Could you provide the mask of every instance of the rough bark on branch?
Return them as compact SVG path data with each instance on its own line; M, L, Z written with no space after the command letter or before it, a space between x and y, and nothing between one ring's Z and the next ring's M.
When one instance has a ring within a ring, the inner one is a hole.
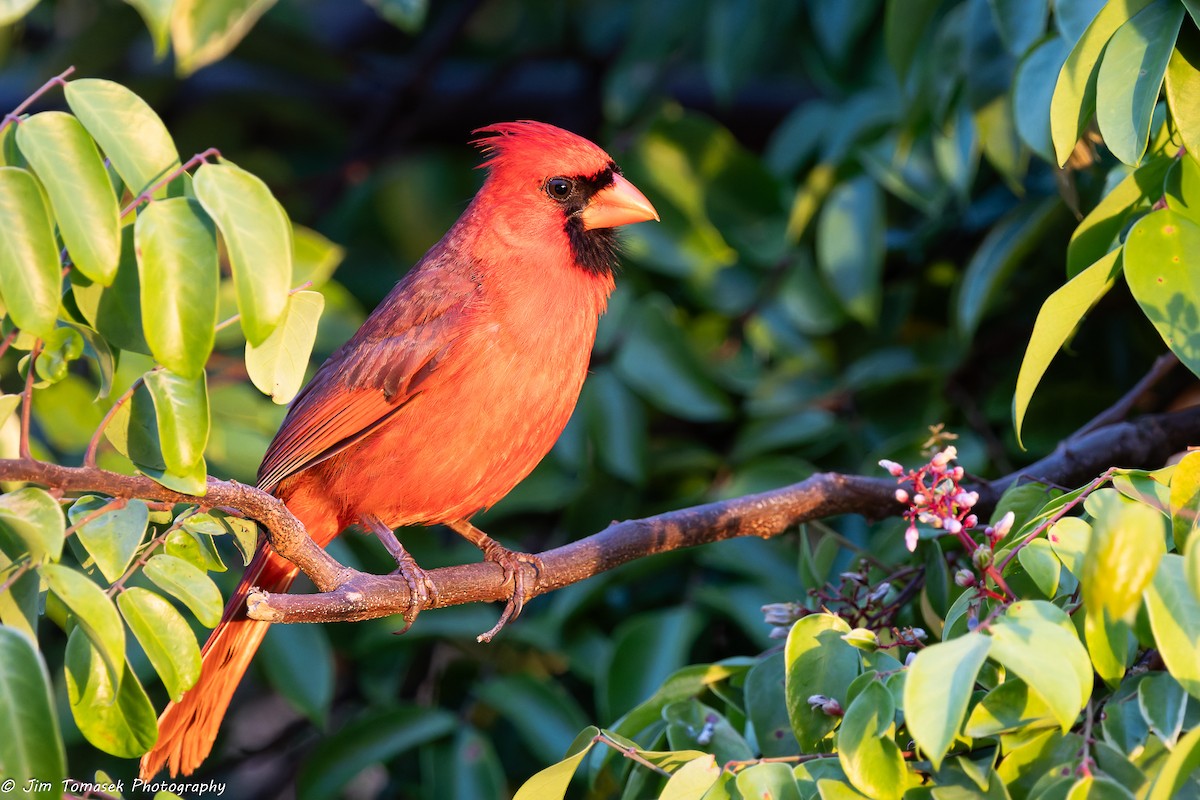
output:
M895 480L821 472L799 483L766 492L674 511L644 519L615 522L603 531L540 554L544 565L535 594L550 592L641 557L741 536L775 537L802 522L853 512L874 519L898 514L904 508L894 499ZM255 618L278 622L354 621L398 614L409 607L409 588L401 575L375 576L344 567L314 543L281 501L251 486L210 479L205 497L197 498L169 490L148 478L123 475L89 467L67 467L26 459L0 460L0 480L28 481L64 491L99 492L113 496L234 508L263 525L275 550L302 568L321 592L305 595L254 593L248 599L248 613ZM972 487L980 492L979 512L986 515L1006 488L1020 480L1037 480L1068 486L1079 485L1110 467L1153 468L1200 437L1200 407L1178 412L1143 416L1133 421L1109 425L1066 440L1054 453L1013 474ZM501 567L492 563L474 563L429 570L440 607L508 598ZM533 567L527 565L527 586L534 583Z

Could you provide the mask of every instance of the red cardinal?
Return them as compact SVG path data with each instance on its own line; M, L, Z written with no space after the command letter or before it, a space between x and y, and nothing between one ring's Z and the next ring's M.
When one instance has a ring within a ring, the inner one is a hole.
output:
M504 498L550 450L573 411L585 376L598 322L613 288L617 226L659 218L651 204L620 172L610 156L590 141L542 122L514 122L479 129L489 175L475 198L450 230L397 285L349 342L326 361L294 401L259 470L259 486L282 499L322 547L350 525L366 525L387 543L419 601L427 597L424 576L395 540L392 527L444 523L482 548L485 559L500 562L513 584L513 595L496 629L519 612L525 596L520 562L537 558L505 549L468 523L470 516ZM148 779L167 765L172 776L192 773L208 755L229 702L270 624L245 617L244 600L253 585L269 592L286 592L299 570L262 544L203 650L202 676L180 701L169 704L160 719L158 744L141 759L141 777Z

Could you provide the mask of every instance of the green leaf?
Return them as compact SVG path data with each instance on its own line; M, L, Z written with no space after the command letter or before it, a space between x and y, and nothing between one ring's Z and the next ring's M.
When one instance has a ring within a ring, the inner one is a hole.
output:
M595 744L594 737L600 733L596 727L588 727L577 736L565 759L540 771L523 784L514 796L513 800L561 800L565 795L571 780L580 764Z
M155 358L170 370L188 378L195 378L201 374L213 347L217 320L219 272L215 231L212 221L196 201L184 197L155 201L137 217L135 235L141 292L141 311L146 339Z
M749 663L732 664L700 664L688 666L676 671L660 684L654 694L621 717L613 727L615 732L633 737L660 719L662 708L675 702L697 696L711 687L746 672L749 668Z
M1048 12L1048 0L988 0L994 22L1002 40L1010 53L1018 57L1026 53L1029 49L1045 32Z
M296 709L321 728L326 727L334 689L334 655L324 628L316 625L271 625L263 641L261 653L261 663L271 684Z
M71 109L110 160L115 170L132 193L139 194L181 165L174 142L162 121L144 100L120 84L101 79L80 79L67 82L65 96ZM165 186L154 193L155 198L166 196L167 190Z
M1143 217L1130 232L1126 240L1125 276L1133 295L1168 347L1195 373L1200 374L1200 347L1191 334L1200 318L1197 300L1200 294L1200 226L1166 207Z
M776 652L762 658L748 673L745 680L744 697L746 715L754 730L754 736L764 757L799 755L799 748L792 731L786 704L778 702L786 686L786 665L784 653Z
M978 327L994 295L1025 257L1042 245L1050 229L1060 221L1063 206L1057 198L1048 198L1037 202L1027 202L1017 207L998 222L990 231L971 258L965 270L955 306L957 327L964 337L971 338Z
M114 508L80 526L80 522L110 503L110 499L86 494L77 500L68 511L71 524L77 526L75 535L96 563L101 573L110 583L119 579L131 562L146 531L149 517L148 507L143 501L136 499L129 500L123 508Z
M676 771L667 782L658 800L698 800L715 784L722 772L713 755L709 754L692 760ZM791 771L784 766L784 770L791 778Z
M155 370L145 375L145 384L153 400L162 455L167 469L183 474L200 464L203 470L204 451L209 437L210 419L206 379L202 371L197 378L187 378L166 370Z
M1188 696L1179 683L1168 674L1158 672L1148 674L1139 682L1137 694L1139 708L1149 727L1170 748L1174 747L1183 729L1185 714L1188 703Z
M986 694L972 710L963 730L966 736L976 738L990 737L1013 731L1027 731L1048 727L1057 727L1058 723L1051 714L1049 709L1036 693L1031 691L1026 683L1018 678L1009 676L1004 682Z
M686 663L687 655L699 628L699 620L695 611L685 607L645 613L631 617L613 633L613 653L608 669L603 672L596 690L602 706L612 716L631 708L653 693L673 673Z
M127 588L116 600L122 616L162 680L163 684L172 700L179 701L185 691L193 686L200 676L201 656L194 634L186 621L170 603L153 592L139 587Z
M1078 579L1083 575L1085 562L1092 534L1092 527L1080 517L1065 517L1052 525L1048 531L1047 538L1055 552L1070 572Z
M64 668L68 700L76 725L89 743L106 753L123 758L135 758L149 750L157 739L158 730L154 708L129 664L123 661L120 683L114 683L97 650L81 630L77 629L70 635L64 659Z
M1185 34L1179 38L1168 62L1165 79L1166 95L1172 119L1194 164L1200 157L1200 45L1194 36Z
M1186 577L1183 556L1168 554L1163 556L1152 581L1145 591L1145 603L1156 645L1171 675L1193 697L1200 699L1200 598L1191 590Z
M818 218L815 244L817 263L822 275L846 308L849 315L867 327L873 327L878 319L882 295L881 280L885 249L885 223L882 194L872 179L865 175L833 188Z
M1174 159L1165 156L1147 161L1123 179L1099 201L1081 222L1071 236L1067 254L1067 275L1072 278L1119 246L1119 237L1125 229L1131 213L1155 203L1162 196L1165 178Z
M200 569L206 571L224 572L226 568L210 536L202 534L197 534L183 530L175 530L168 535L165 546L166 554L178 557Z
M70 611L88 638L100 653L108 670L108 679L114 685L120 684L125 658L125 631L117 610L110 597L89 579L71 568L58 565L48 564L41 567L40 572L47 586Z
M151 557L144 566L143 573L157 586L184 603L200 623L209 628L214 628L221 618L223 604L220 591L206 573L189 562L171 555L160 553Z
M1021 365L1013 401L1014 428L1020 443L1022 424L1033 394L1051 362L1086 314L1110 289L1121 269L1121 249L1113 251L1074 277L1048 297L1039 312Z
M36 629L41 610L40 579L36 571L30 571L17 579L4 592L0 592L0 624L25 633L32 639L36 639ZM0 574L5 575L6 582L17 562L5 551L13 549L6 541L7 533L0 528Z
M761 798L765 800L801 800L801 795L796 779L788 765L779 763L763 763L754 765L737 773L735 784L742 798ZM681 794L678 798L700 798L700 794L685 795ZM720 769L714 766L713 784L720 773ZM663 800L669 796L665 792L658 800Z
M666 298L654 294L646 298L631 312L624 338L613 367L620 377L654 406L676 416L693 421L709 422L730 418L732 408L729 399L710 377L709 369L696 354L680 327L670 321L676 315L674 308Z
M19 328L40 338L46 337L54 328L58 314L61 283L61 266L50 216L37 181L31 173L18 167L0 167L0 218L5 221L0 227L0 289L8 315Z
M424 23L428 8L428 0L367 0L383 18L404 32L411 34L417 33Z
M1064 731L1071 727L1091 692L1091 667L1087 654L1075 633L1036 613L1027 613L1025 609L1036 607L1043 609L1050 604L1038 602L1022 602L1013 605L1006 614L991 624L991 647L988 655L1025 681L1047 706ZM1087 679L1085 686L1078 666L1081 660ZM1058 655L1050 661L1045 656L1049 651Z
M1103 609L1111 618L1131 621L1140 603L1142 591L1150 581L1166 548L1164 537L1164 521L1157 511L1143 504L1124 501L1115 494L1095 492L1089 498L1089 511L1096 515L1080 581L1084 601L1090 613L1099 613Z
M345 250L316 231L301 225L293 225L293 279L296 284L311 283L313 289L317 289L329 279L345 256Z
M1183 737L1159 769L1144 796L1148 800L1173 800L1200 769L1200 727L1196 727Z
M940 0L888 0L885 13L884 26L885 50L890 63L903 85L919 48L928 23L940 4Z
M170 21L170 30L175 52L176 71L180 77L185 77L229 54L245 36L263 14L274 4L275 0L177 0Z
M91 281L81 274L72 273L70 282L74 301L88 323L111 344L120 349L150 355L151 351L144 337L140 299L141 293L137 262L135 239L135 226L126 226L122 231L121 257L112 285L108 287Z
M259 536L258 526L251 520L227 515L220 517L221 521L233 538L242 557L244 565L248 565L253 557L257 549Z
M479 687L478 695L481 701L497 711L514 727L521 741L543 763L554 761L586 723L586 717L576 701L558 683L549 683L524 674L513 674L495 677Z
M44 490L36 487L27 487L0 496L0 522L22 541L33 562L58 561L61 556L64 540L65 525L60 506L54 498Z
M26 15L38 4L39 0L0 0L0 26L7 26L22 19Z
M1098 123L1106 144L1114 155L1126 164L1135 165L1139 163L1147 147L1152 116L1160 91L1170 56L1179 33L1184 13L1182 5L1174 0L1156 0L1135 15L1115 32L1104 51L1096 83L1096 114Z
M411 707L401 707L377 712L347 723L337 734L325 738L321 747L307 758L296 781L298 800L317 800L342 796L341 789L365 768L385 762L404 752L448 735L458 728L460 722L450 713L435 709Z
M177 0L124 0L130 5L134 7L142 17L151 35L154 46L155 59L160 60L166 56L169 41L169 26L173 9Z
M1058 77L1051 104L1051 129L1058 166L1064 166L1095 110L1096 94L1096 67L1106 46L1116 30L1149 4L1152 0L1111 0L1099 12L1073 47Z
M277 404L287 404L301 388L317 332L317 326L324 304L324 298L319 292L301 291L290 296L282 321L258 348L247 342L245 358L248 373L254 384Z
M35 778L49 787L20 795L38 800L58 800L62 795L62 781L66 774L65 754L47 668L33 640L23 633L8 627L0 626L0 708L4 709L7 730L0 740L0 776L15 780L20 788Z
M292 241L291 224L283 209L262 180L230 163L218 164L205 164L196 172L194 183L196 197L217 224L227 249L235 283L242 330L250 344L260 348L284 317L292 278Z
M51 111L34 115L19 125L16 136L22 153L36 172L47 194L62 237L73 264L90 279L106 286L111 284L117 269L121 245L119 210L115 193L95 143L76 118L67 113Z
M846 711L837 739L839 760L849 779L856 789L877 800L899 800L907 788L907 769L900 749L893 740L895 704L891 694L880 681L871 681L865 689L855 698Z
M1043 594L1049 599L1053 599L1058 592L1061 568L1061 562L1054 553L1050 544L1047 540L1038 538L1032 541L1018 552L1018 561Z
M1042 158L1051 163L1055 161L1053 142L1051 138L1051 126L1050 109L1054 88L1053 84L1046 80L1046 76L1058 74L1070 51L1070 43L1056 36L1047 39L1025 55L1018 67L1013 80L1013 102L1015 122L1018 134L1024 143Z
M1054 0L1053 6L1055 24L1061 34L1069 44L1078 41L1101 8L1106 4L1107 0Z
M937 770L957 735L967 710L977 675L989 652L991 640L976 631L952 640L932 645L921 650L909 666L905 682L903 707L909 732Z
M1174 159L1165 182L1164 197L1167 207L1195 222L1200 223L1200 161L1191 157L1182 157Z
M825 613L807 615L796 622L789 633L785 649L787 665L786 698L792 726L803 752L819 752L822 740L837 726L839 720L807 702L812 695L823 695L837 701L842 707L846 707L849 686L861 671L859 651L841 638L851 627L841 618Z
M1110 686L1117 686L1125 674L1134 643L1130 631L1129 625L1120 619L1113 619L1106 611L1100 610L1094 613L1087 610L1084 622L1084 638L1092 663L1097 674Z

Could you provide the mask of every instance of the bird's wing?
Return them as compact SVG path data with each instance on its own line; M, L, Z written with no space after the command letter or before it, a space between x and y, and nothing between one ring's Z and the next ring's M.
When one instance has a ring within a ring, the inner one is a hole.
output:
M259 469L259 487L270 492L285 478L327 459L365 437L405 405L413 396L435 384L444 370L439 369L453 353L459 335L467 326L464 318L469 312L473 285L421 287L421 279L403 282L368 320L356 336L325 362L292 404L280 430L268 448Z

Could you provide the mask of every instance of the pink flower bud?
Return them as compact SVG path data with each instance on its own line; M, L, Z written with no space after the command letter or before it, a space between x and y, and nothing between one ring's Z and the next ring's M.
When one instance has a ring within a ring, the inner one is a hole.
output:
M933 456L931 463L932 465L939 468L944 467L951 461L957 458L957 450L955 446L951 445Z
M943 527L948 533L956 535L962 530L962 523L954 517L946 517L943 521Z
M1010 510L997 522L993 528L993 535L998 539L1006 535L1011 529L1015 519L1014 512Z
M950 474L953 479L957 481L961 481L965 473L964 469L960 466L956 466L951 472Z
M919 538L918 528L914 524L910 524L905 533L905 542L907 550L911 552L915 551Z
M963 521L963 526L966 528L974 528L978 523L978 518L975 514L971 514L966 517Z
M964 588L968 588L975 585L976 581L976 578L974 574L968 570L964 569L958 569L955 574L954 580L957 585Z
M908 502L909 498L909 495L907 491L903 489L896 489L895 493L895 497L898 502L903 504Z
M925 495L921 493L916 493L912 499L914 505L917 506L926 505L927 499Z
M902 466L896 462L887 459L883 459L878 462L880 466L894 476L899 477L904 474L904 470Z

